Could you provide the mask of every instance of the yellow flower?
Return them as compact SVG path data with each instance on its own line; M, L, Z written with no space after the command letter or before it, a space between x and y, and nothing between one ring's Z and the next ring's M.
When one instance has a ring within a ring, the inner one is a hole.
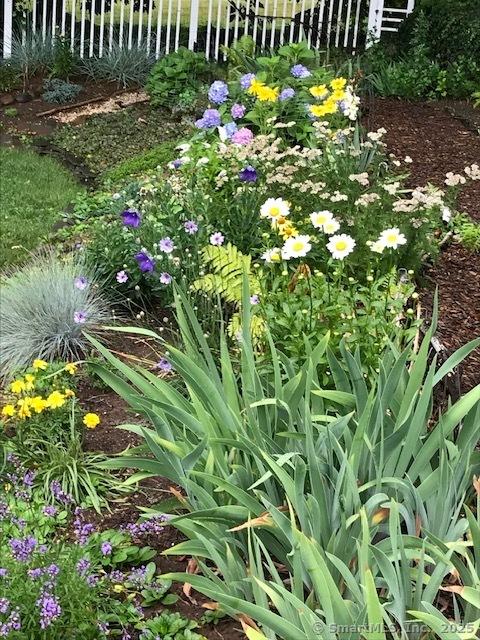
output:
M263 101L274 102L277 100L279 93L278 87L270 88L272 87L264 86L266 87L261 87L257 90L256 95L259 101Z
M279 225L279 232L283 239L287 239L287 238L296 236L298 235L298 231L291 222L287 222L283 225Z
M65 403L65 395L58 391L54 391L48 396L47 401L47 406L53 409L58 408L64 405Z
M29 418L31 417L30 406L30 398L27 398L20 400L17 402L18 408L17 414L20 419L23 419L27 417Z
M74 375L77 369L77 365L74 363L67 363L65 367L65 371L67 371L70 375Z
M100 419L98 415L94 413L88 413L84 416L83 421L84 425L89 429L93 429L100 423Z
M309 91L310 91L311 95L317 98L321 98L321 97L325 96L326 93L328 93L328 89L326 85L324 84L320 84L322 85L318 85L311 87Z
M36 396L31 399L30 404L31 408L37 413L41 413L44 409L46 409L48 405L46 400L40 396Z
M31 374L26 374L24 378L25 380L25 390L29 391L30 390L34 389L34 386L35 376Z
M256 96L259 90L265 86L265 83L256 79L253 79L247 91L247 93L251 94Z
M13 417L15 414L15 409L14 405L10 404L6 404L2 409L2 415L8 417Z
M32 365L35 370L46 370L48 366L48 363L45 361L40 359L36 359L33 361L33 365Z
M326 109L326 114L332 114L336 112L337 110L337 104L335 99L333 99L333 96L330 96L324 103L322 106Z
M333 91L337 91L342 90L344 89L347 83L347 82L346 78L340 77L331 81L330 86L331 87Z
M337 90L332 93L332 95L328 98L336 102L344 100L345 96L346 96L345 91L341 90Z
M327 100L324 104L320 105L311 105L309 108L312 115L316 117L322 117L326 115L331 113L335 113L336 109L336 105L334 105L332 110L332 104Z
M22 379L18 379L14 381L13 381L10 386L11 390L14 394L18 394L25 390L25 383Z
M64 394L66 398L74 397L75 395L74 391L68 388L65 388L64 390Z

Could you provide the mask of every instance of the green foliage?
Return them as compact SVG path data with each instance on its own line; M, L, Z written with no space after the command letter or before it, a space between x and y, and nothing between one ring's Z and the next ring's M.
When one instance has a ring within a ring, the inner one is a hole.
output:
M185 350L170 347L169 356L183 388L182 392L140 368L131 369L93 339L93 343L119 375L97 365L96 370L134 409L149 419L151 426L126 425L122 427L145 437L145 451L110 462L112 467L133 467L151 475L164 475L184 489L187 511L170 522L189 538L168 553L196 556L204 576L170 574L164 578L184 580L223 606L229 614L241 612L262 623L269 638L310 640L309 630L319 628L321 638L330 638L323 625L395 623L404 629L434 606L454 565L465 587L478 588L478 569L470 563L465 545L454 544L479 524L463 515L463 504L473 475L479 472L479 461L474 451L480 432L480 385L446 408L441 415L434 413L432 400L437 386L480 342L477 338L454 354L440 367L428 357L436 322L435 316L417 353L410 345L401 353L390 343L379 361L379 376L365 380L360 350L353 353L341 344L339 359L329 350L329 335L311 345L306 363L298 368L271 344L271 367L264 371L257 366L249 335L250 317L248 305L243 305L243 334L238 376L222 338L218 363L208 346L190 305L182 295L176 298L176 309ZM316 368L326 353L331 371L331 388L324 387ZM476 622L476 610L463 601L458 603L462 623Z
M177 140L173 139L161 143L148 150L135 155L107 171L104 176L104 181L114 184L121 184L129 180L133 177L148 173L153 171L158 167L164 166L170 161L173 156Z
M53 225L60 218L60 213L75 196L83 190L60 164L52 158L41 156L30 150L0 147L0 199L2 203L0 245L0 267L24 260L28 252L37 247L52 229Z
M55 145L73 154L89 167L96 175L113 168L124 162L134 162L133 158L140 154L146 154L150 150L167 141L174 140L178 137L178 123L166 120L164 111L155 110L143 105L135 105L107 114L98 114L91 117L84 123L80 125L65 125L54 132L52 139Z
M11 91L15 89L18 85L20 78L20 74L18 69L8 60L0 60L0 93L6 93Z
M57 359L65 361L79 359L86 348L83 332L87 327L93 330L109 318L109 307L99 290L99 281L94 269L88 269L82 260L75 256L69 256L63 260L50 252L40 255L6 279L3 286L0 322L2 329L0 341L1 376L11 376L16 370L29 366L36 357L52 362ZM87 286L81 290L73 283L78 276L86 278ZM83 315L81 320L76 322L76 315L80 311Z
M480 224L474 221L467 215L458 214L453 220L453 226L455 234L457 235L461 243L468 249L475 252L480 252Z
M198 626L196 622L186 619L179 613L162 612L160 615L141 623L137 625L137 628L142 630L142 640L156 640L156 638L162 638L162 640L206 640L204 636L192 631Z
M184 47L180 47L178 51L168 54L156 62L151 71L146 85L146 89L151 98L152 106L170 108L177 103L179 99L185 99L186 92L196 95L205 81L210 77L211 69L203 54L193 52Z
M476 107L480 107L480 91L479 91L472 93L472 97L474 100L474 106Z
M7 117L12 118L16 117L18 114L18 109L14 107L8 107L4 109L3 112Z
M68 78L69 76L74 70L77 64L77 60L75 55L71 48L70 42L65 38L61 36L56 36L54 40L53 51L53 63L50 72L52 76L60 78Z
M59 78L51 78L53 79L46 80L44 84L44 92L42 95L43 100L50 103L63 104L71 102L75 99L82 89L82 85L67 82Z
M127 42L124 42L122 47L117 41L114 41L111 47L100 57L84 58L80 63L80 71L95 81L115 82L118 87L141 86L144 82L154 62L155 58L153 53L148 51L145 43L141 43L131 48L127 46Z

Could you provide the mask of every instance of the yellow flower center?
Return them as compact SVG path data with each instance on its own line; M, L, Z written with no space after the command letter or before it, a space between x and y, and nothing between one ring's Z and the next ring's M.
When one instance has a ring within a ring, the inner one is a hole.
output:
M347 247L347 244L345 240L340 240L338 241L337 241L335 246L336 250L340 251L344 251Z
M396 234L389 234L387 237L387 241L392 244L397 242L397 238Z
M299 251L303 249L304 247L304 243L300 241L297 241L293 243L292 246L293 251Z
M274 206L270 208L270 213L271 217L278 217L280 214L280 210L278 206Z

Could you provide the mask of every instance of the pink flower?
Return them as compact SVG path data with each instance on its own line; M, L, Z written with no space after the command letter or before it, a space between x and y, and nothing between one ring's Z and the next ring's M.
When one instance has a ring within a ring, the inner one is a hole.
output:
M224 242L225 239L221 232L214 232L210 237L210 244L214 246L221 246Z
M244 145L249 144L253 140L254 136L251 130L245 127L242 127L234 133L231 139L233 143Z

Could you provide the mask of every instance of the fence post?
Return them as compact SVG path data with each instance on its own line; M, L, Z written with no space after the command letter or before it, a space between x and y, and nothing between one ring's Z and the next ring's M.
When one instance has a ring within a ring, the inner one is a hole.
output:
M189 33L188 48L193 51L195 48L197 42L198 28L199 4L199 0L191 0L190 5L190 12Z
M13 7L13 0L5 0L4 13L4 27L3 31L4 35L3 48L3 58L11 58L12 38Z
M370 0L366 44L367 49L380 39L383 15L384 0Z

